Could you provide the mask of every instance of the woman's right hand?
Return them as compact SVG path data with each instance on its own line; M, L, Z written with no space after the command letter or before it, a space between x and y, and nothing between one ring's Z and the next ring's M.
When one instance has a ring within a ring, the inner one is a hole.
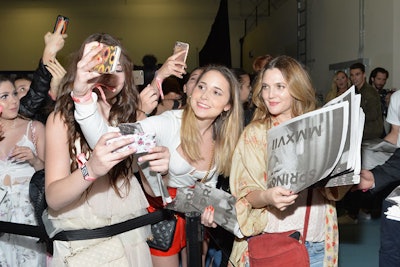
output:
M96 42L92 42L87 44L86 43L84 50L83 55L81 59L77 64L77 68L76 75L73 87L73 91L74 97L81 97L86 95L92 90L95 83L97 79L101 74L92 70L96 65L102 62L102 58L97 54L103 49L103 44Z
M271 205L282 211L283 211L289 206L295 203L295 201L298 196L299 195L294 193L290 190L286 189L282 187L277 186L263 191L262 193L265 200L268 205Z
M360 173L360 182L352 187L351 191L361 190L364 192L365 192L373 188L375 184L374 174L371 171L363 169Z
M62 24L59 24L55 32L54 33L50 32L47 32L44 37L45 46L42 59L43 59L43 63L46 64L51 60L55 59L58 52L63 48L65 43L65 39L67 38L67 34L63 34L61 33L62 29Z
M158 98L159 98L157 89L150 85L147 85L140 93L140 105L139 109L145 113L146 114L151 114L153 110L157 107L158 103Z
M103 176L109 172L114 166L125 159L132 154L136 153L136 148L129 146L134 140L134 138L122 138L118 140L111 142L106 142L112 139L120 137L122 133L116 132L110 132L105 134L100 138L95 147L90 158L86 164L88 171L92 177L97 178ZM115 151L124 147L128 147L118 152Z

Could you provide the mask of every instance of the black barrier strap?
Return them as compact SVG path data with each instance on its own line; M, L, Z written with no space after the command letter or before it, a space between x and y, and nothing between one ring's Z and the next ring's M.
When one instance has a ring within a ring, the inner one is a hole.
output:
M39 226L30 225L17 223L8 222L0 221L0 233L7 233L20 235L27 236L42 238L43 237L39 228Z
M67 241L92 239L110 237L137 228L147 225L159 222L171 216L171 211L167 209L162 209L119 223L93 229L84 229L63 231L56 234L52 239L53 240ZM9 233L13 234L43 238L39 226L38 226L0 221L0 233Z

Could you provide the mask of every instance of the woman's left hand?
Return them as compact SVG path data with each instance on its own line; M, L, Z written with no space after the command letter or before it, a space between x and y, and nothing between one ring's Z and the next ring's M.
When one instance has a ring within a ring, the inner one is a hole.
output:
M214 207L210 205L211 206L206 207L204 211L201 216L201 222L204 226L209 227L216 228L217 226L217 225L214 221L214 211L215 213Z
M158 90L154 88L150 85L147 85L140 93L140 103L141 105L139 109L145 113L146 114L151 114L153 110L157 107L158 103L159 96L158 94Z
M186 74L186 70L185 70L187 66L185 62L183 61L177 60L186 52L183 50L178 53L171 55L157 71L155 78L157 78L163 80L172 75L182 79L184 74Z
M15 146L15 147L9 157L10 159L14 161L21 162L27 161L31 165L37 170L44 168L44 162L36 155L33 152L29 147L21 146Z
M62 80L66 73L66 71L63 66L59 63L57 59L48 62L47 66L46 67L50 73L51 73L52 77L50 85L50 89L49 92L54 99L52 100L56 99L58 94L59 86Z
M169 167L170 155L169 150L167 147L161 146L156 146L158 147L151 148L148 153L138 158L139 163L143 162L148 161L149 163L150 170L155 172L164 173L168 172Z
M15 147L10 155L10 159L21 162L24 161L29 161L35 158L35 155L34 155L32 150L28 147L22 146L15 146Z

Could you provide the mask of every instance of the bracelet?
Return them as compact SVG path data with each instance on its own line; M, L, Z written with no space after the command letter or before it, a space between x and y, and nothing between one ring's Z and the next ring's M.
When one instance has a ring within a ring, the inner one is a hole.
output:
M150 113L146 113L146 112L140 109L136 109L139 111L145 114L146 117L150 117L152 115Z
M82 103L86 102L90 100L92 96L92 91L90 90L86 95L78 97L76 97L73 95L73 91L71 91L71 98L72 98L74 102L78 103Z
M161 176L165 176L169 174L169 171L168 170L163 173L160 173Z
M86 164L87 161L84 154L82 153L81 153L77 155L76 160L83 176L83 179L91 182L96 180L98 178L91 177L89 174Z

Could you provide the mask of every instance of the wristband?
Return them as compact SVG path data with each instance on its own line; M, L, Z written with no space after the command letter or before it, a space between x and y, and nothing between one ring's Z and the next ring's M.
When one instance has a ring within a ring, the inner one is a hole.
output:
M150 113L146 113L145 111L138 109L138 111L143 112L141 113L145 114L146 117L150 117L152 115Z
M88 172L88 170L86 164L87 161L84 154L83 153L79 153L81 154L77 155L76 160L83 176L83 179L91 182L96 180L98 178L91 177Z
M85 95L80 97L76 97L73 95L73 91L71 91L71 98L72 98L74 102L78 103L82 103L86 102L90 100L92 96L92 92L91 90Z
M168 170L162 173L160 173L161 176L165 176L169 174L169 171Z

